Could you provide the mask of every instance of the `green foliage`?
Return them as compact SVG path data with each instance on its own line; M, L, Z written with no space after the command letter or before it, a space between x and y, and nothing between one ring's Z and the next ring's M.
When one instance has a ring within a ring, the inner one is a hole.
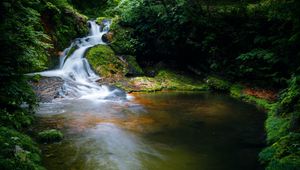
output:
M1 147L0 154L0 169L5 170L40 170L45 169L39 166L39 165L41 161L40 155L40 151L35 143L29 137L14 130L3 127L0 127L0 149Z
M57 51L63 50L65 48L69 45L71 40L77 37L85 35L88 32L86 24L87 20L87 17L79 13L65 0L51 0L46 2L42 11L41 19L47 33L51 38L51 43L53 43L54 49ZM55 53L51 55L56 55Z
M109 44L114 51L118 54L121 54L134 55L136 51L137 40L133 38L133 29L129 27L125 27L120 25L118 17L117 17L112 20L112 24L110 28L110 31L113 32L113 38L111 43Z
M299 107L300 101L300 76L294 76L289 82L289 88L284 90L282 93L282 95L280 97L280 102L279 110L283 116L293 111L298 110L300 109Z
M18 77L12 76L14 77L7 77L0 82L1 86L0 91L0 108L1 106L0 115L0 126L8 126L16 128L20 128L23 126L27 126L31 124L32 120L32 114L33 110L37 103L35 96L31 88L28 84L26 79L22 76L16 76Z
M40 141L49 143L50 142L55 142L59 141L63 139L63 133L58 130L54 129L49 129L51 130L45 130L41 132L38 133L38 137Z
M289 134L281 138L276 142L270 146L266 148L260 153L260 158L263 163L269 162L269 166L265 169L270 170L295 170L299 168L300 164L300 151L299 153L300 147L300 143L299 145L300 137L300 133L289 133Z
M1 24L0 29L2 33L0 40L1 47L2 47L0 68L1 76L8 76L14 73L18 73L29 72L31 71L45 69L48 54L46 50L51 46L45 42L49 40L49 37L43 33L43 29L40 23L40 16L39 11L42 6L40 2L35 0L23 1L19 1L6 0L0 4L1 14L1 19L3 24Z
M299 123L300 117L300 109L299 105L300 101L300 85L299 76L293 76L289 82L289 87L282 92L279 100L274 108L268 114L268 118L266 122L267 142L271 145L263 150L260 155L260 158L263 163L267 164L267 169L286 170L293 170L299 168L300 162L300 127Z
M299 58L300 53L296 50L300 48L300 24L297 10L300 6L296 0L288 1L268 0L260 2L256 1L214 1L178 0L174 1L136 0L131 1L125 0L119 3L113 10L113 14L119 15L120 19L119 23L125 28L132 31L125 33L127 42L134 41L133 45L138 59L144 65L150 63L154 64L161 61L165 61L171 63L180 63L180 65L190 65L202 72L211 72L216 75L225 76L233 80L242 80L246 78L250 79L251 83L263 86L271 84L276 87L281 87L286 85L286 81L299 66ZM264 83L263 79L271 79L268 83ZM256 2L251 4L247 2ZM122 45L124 41L120 41Z
M275 80L272 81L276 81L277 76L278 72L274 72L274 71L279 60L275 55L275 54L269 51L262 49L255 49L247 53L239 55L237 58L239 66L239 74L242 76L246 76L250 78L254 78L258 80L266 79L266 78L270 79L274 78Z
M100 16L104 15L105 9L109 7L116 5L114 4L113 4L111 0L75 0L68 0L72 5L82 13L90 17L95 18L99 16Z
M226 81L216 77L208 77L207 79L207 83L210 90L214 91L229 92L230 88L230 86L231 86L229 82Z

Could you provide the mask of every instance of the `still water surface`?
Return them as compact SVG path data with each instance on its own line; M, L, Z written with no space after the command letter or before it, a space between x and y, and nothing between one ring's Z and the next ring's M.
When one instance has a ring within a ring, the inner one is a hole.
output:
M63 131L65 135L64 140L58 143L42 145L44 166L50 170L142 170L257 170L261 169L256 157L263 146L264 135L263 126L265 117L263 112L252 106L223 95L207 93L165 92L159 93L146 93L130 94L134 97L129 101L114 101L64 100L41 104L38 112L39 122L36 129L41 130L51 128L57 128Z

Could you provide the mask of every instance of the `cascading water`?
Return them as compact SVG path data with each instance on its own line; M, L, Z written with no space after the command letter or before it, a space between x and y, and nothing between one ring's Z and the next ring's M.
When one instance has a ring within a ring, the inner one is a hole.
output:
M104 169L116 169L123 170L142 169L142 165L140 159L140 155L149 155L160 158L160 155L153 149L143 142L141 138L124 129L113 120L125 120L135 114L143 114L143 108L129 100L122 100L127 97L125 92L117 89L112 90L110 86L100 85L96 82L101 78L94 73L84 55L87 50L92 47L99 44L105 44L102 40L102 36L109 31L110 21L103 21L104 27L97 25L95 21L89 21L90 32L88 36L76 39L69 47L65 49L60 57L60 63L57 69L35 73L47 77L59 77L64 80L64 84L59 93L62 97L68 100L54 100L50 102L40 103L37 113L39 117L47 117L50 119L57 117L63 117L65 124L63 129L66 137L60 146L69 146L70 141L75 147L72 153L72 160L59 165L59 169L87 169L91 170ZM67 153L68 149L65 148L59 151ZM49 169L58 169L50 167L56 164L50 163ZM67 166L75 164L75 168L70 168ZM76 167L76 163L81 163L80 167ZM89 119L89 124L84 121ZM123 113L123 109L127 110ZM76 129L73 129L73 124Z
M60 57L60 63L58 69L36 73L46 77L61 77L65 82L62 88L59 93L63 97L67 97L85 99L103 99L110 98L121 93L119 89L110 90L108 86L103 85L99 86L96 81L100 79L100 77L94 73L89 64L87 60L84 56L85 53L89 48L99 44L105 44L102 40L102 36L109 31L109 27L111 23L108 19L103 22L104 27L102 28L94 21L88 21L90 28L90 32L88 36L81 38L77 38L69 47L65 49Z

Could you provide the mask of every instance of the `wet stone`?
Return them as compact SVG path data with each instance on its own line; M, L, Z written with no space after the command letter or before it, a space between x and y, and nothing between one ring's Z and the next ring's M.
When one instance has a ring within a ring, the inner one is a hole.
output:
M62 89L64 82L65 81L58 77L43 77L37 82L29 81L31 82L29 82L33 88L34 91L37 97L39 102L50 102L54 99L60 97L59 92Z

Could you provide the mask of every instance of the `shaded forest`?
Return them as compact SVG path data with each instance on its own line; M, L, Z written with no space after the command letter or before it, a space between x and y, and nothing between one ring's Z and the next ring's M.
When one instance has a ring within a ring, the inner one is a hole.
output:
M300 41L300 1L293 0L144 0L3 0L0 4L1 15L0 42L2 48L0 62L0 149L0 169L43 169L41 164L40 151L34 139L34 135L26 132L35 121L34 114L38 101L28 81L38 81L39 76L30 77L25 74L53 68L58 64L58 55L76 38L87 34L87 20L94 19L100 21L105 18L112 19L111 32L106 37L107 42L116 55L133 56L140 68L129 76L136 74L151 77L158 75L161 67L186 73L207 84L210 90L230 94L246 101L253 100L265 109L268 117L265 123L266 135L266 147L260 152L258 160L269 170L295 170L300 168ZM251 87L251 89L265 89L275 94L271 100L265 101L248 98L239 94L243 87Z

